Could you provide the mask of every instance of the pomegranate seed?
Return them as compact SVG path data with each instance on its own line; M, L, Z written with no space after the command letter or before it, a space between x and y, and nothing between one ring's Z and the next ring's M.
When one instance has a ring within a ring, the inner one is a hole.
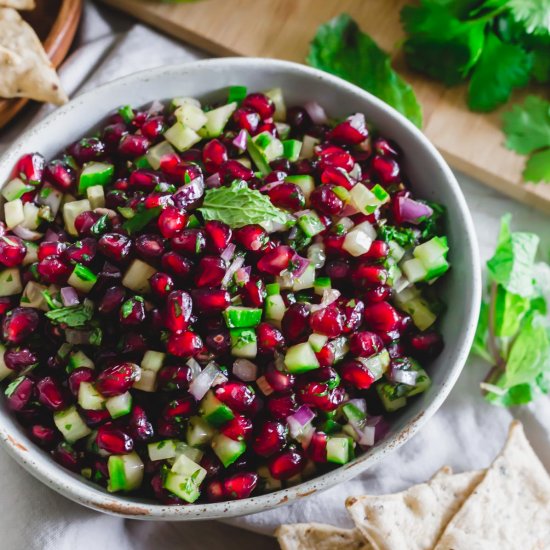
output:
M148 139L153 142L160 138L166 129L165 121L163 116L156 116L152 117L141 125L141 131L144 136Z
M166 391L181 390L187 390L192 379L192 373L190 368L186 365L168 365L161 368L158 373L157 378L159 388Z
M0 237L0 263L7 267L15 267L21 264L26 254L27 248L23 241L19 237L13 236L4 236L6 235Z
M6 349L3 356L5 365L10 369L18 372L37 364L39 360L37 354L27 348L14 348L10 349Z
M129 176L128 184L129 188L150 192L152 191L163 182L162 175L152 170L146 169L136 169Z
M376 333L365 331L352 334L349 341L350 351L354 356L365 357L369 357L380 352L384 348L383 343L379 336Z
M49 448L55 444L57 440L57 435L56 430L50 427L41 425L35 425L31 427L30 435L32 439L39 445L45 448Z
M32 308L16 307L7 313L4 318L2 324L2 334L5 341L12 344L20 344L30 336L37 330L39 323L39 316L36 310Z
M136 252L143 258L146 260L160 258L164 252L164 241L159 235L153 234L146 234L138 236L135 242Z
M149 280L149 282L152 293L159 299L163 299L167 297L170 292L174 289L174 282L170 275L160 272L156 272Z
M303 303L296 303L290 305L285 312L281 322L282 331L287 341L293 343L305 340L311 333L310 322L309 324L310 311L307 305Z
M226 290L206 289L198 289L193 292L194 304L197 310L206 313L210 313L225 310L231 303L230 295Z
M432 359L442 352L443 344L442 338L439 333L432 331L429 332L415 333L409 336L409 345L412 354L422 359Z
M386 286L379 285L369 289L365 290L362 296L367 303L374 303L383 302L387 300L391 295L391 291L390 287Z
M49 256L38 263L37 270L40 277L43 282L53 284L65 284L71 273L71 268L65 263L55 256Z
M360 114L355 114L333 128L329 133L327 137L334 142L349 145L356 145L365 140L368 136L368 129L367 129L364 115Z
M49 241L45 241L39 244L37 255L39 261L43 260L49 256L60 256L66 248L68 246L64 243L59 241L53 242Z
M86 211L79 214L76 218L74 223L76 231L81 237L86 236L90 236L92 233L92 229L101 217L100 215L94 212L90 211Z
M0 297L0 316L4 315L6 313L13 307L11 299L8 297Z
M183 210L193 209L198 206L204 195L204 183L202 178L193 180L179 189L172 197L176 207Z
M164 418L159 418L157 422L157 427L156 431L159 436L169 438L177 438L182 436L183 434L182 426L176 422L172 422Z
M226 248L230 241L232 236L232 229L226 224L216 220L207 221L204 228L206 232L208 245L211 250L216 253L221 253Z
M330 144L329 146L325 147L320 151L319 168L322 172L328 169L338 169L346 173L351 171L355 165L352 155L341 148Z
M195 283L197 287L219 287L226 272L225 262L220 257L210 256L204 256L199 262L195 277Z
M22 376L13 381L6 389L5 392L8 408L11 410L19 412L24 410L31 400L35 391L35 385L34 381L27 377Z
M345 396L345 392L343 388L337 387L331 390L327 384L316 382L310 382L301 387L299 394L300 400L305 404L322 410L328 412L335 410L342 404Z
M276 479L285 480L293 477L299 474L305 466L306 461L304 456L299 450L289 449L270 459L268 466L271 476Z
M203 162L207 171L212 172L216 172L224 162L228 160L228 156L227 149L223 143L217 139L213 139L205 144L202 153Z
M80 456L67 442L62 442L52 451L52 455L55 461L57 462L65 468L75 472L78 472L80 469Z
M145 306L143 298L140 296L134 296L123 303L120 309L119 318L121 324L126 326L133 325L138 325L144 322L146 318Z
M219 502L225 500L227 497L223 483L219 480L213 480L208 483L206 488L206 492L207 498L209 502Z
M398 162L393 158L386 156L375 155L372 161L372 168L382 184L387 185L397 183L401 180L401 174Z
M16 163L13 173L13 177L17 177L28 183L39 184L42 180L45 161L43 156L38 153L31 153L23 156Z
M108 151L111 152L116 152L118 148L121 138L128 133L128 130L126 124L122 122L117 122L112 124L108 125L103 129L102 138Z
M327 276L331 278L333 282L336 282L347 279L350 271L350 267L348 262L344 260L337 260L326 263L325 270Z
M256 405L256 396L251 387L239 382L228 382L216 387L214 392L216 397L234 411L240 413L245 413L253 411Z
M144 136L135 134L127 134L122 137L118 146L118 153L129 158L135 158L144 155L149 147L150 144L148 139Z
M344 363L340 368L340 372L343 379L357 389L361 390L368 389L374 381L374 377L365 366L360 361L352 360Z
M238 128L246 130L250 134L254 135L258 128L260 121L260 117L258 113L251 109L242 107L233 112L233 118Z
M81 367L74 370L69 376L68 381L68 385L69 389L74 396L77 396L79 391L80 385L83 382L93 382L95 379L95 374L94 370L85 367Z
M116 310L118 310L122 304L126 296L126 292L124 288L120 286L114 286L108 288L101 299L98 308L99 313L104 314L109 314Z
M322 432L316 431L313 435L309 444L307 448L306 453L309 458L315 462L320 463L325 463L327 460L326 445L327 447L327 435Z
M325 236L324 240L325 252L328 257L341 257L347 253L343 250L344 239L345 241L345 235L338 235L330 233Z
M173 332L181 332L186 330L189 326L193 305L191 297L187 292L180 290L174 290L168 295L166 303L165 322L166 328Z
M106 152L106 148L104 142L97 138L91 138L84 138L72 144L68 149L69 154L75 159L77 163L81 165L87 162L103 159Z
M378 155L385 156L392 156L396 157L400 154L394 143L382 137L378 137L375 141L373 146Z
M120 429L109 423L98 428L96 439L97 444L100 449L112 454L126 454L132 452L134 445L133 439L130 436Z
M254 439L252 443L252 447L255 453L263 457L269 457L281 451L286 446L287 440L288 430L285 424L272 420L267 420L259 426L259 427L256 431Z
M278 182L279 183L283 183L286 178L288 174L287 172L279 170L275 170L271 172L263 179L265 184Z
M333 190L335 186L328 184L326 185L322 185L314 189L310 196L311 205L320 213L329 216L336 216L344 209L344 203L337 194Z
M272 250L266 252L258 262L256 267L261 271L273 275L280 275L283 270L287 269L292 259L295 255L295 251L290 246L284 245L280 245Z
M267 192L271 201L275 206L289 210L295 211L303 209L305 205L305 197L302 189L293 183L282 183L272 188Z
M345 318L344 329L344 333L347 334L357 331L362 322L365 304L360 300L352 299L350 300L341 300L339 304L342 311L343 311Z
M129 256L132 246L132 242L130 238L124 235L116 233L109 233L102 235L98 242L98 247L99 251L110 259L116 262L121 262Z
M110 397L120 395L124 393L130 389L135 381L139 380L140 374L140 369L136 364L127 362L122 362L107 368L98 375L96 382L96 388L103 396Z
M275 137L278 137L278 135L276 127L272 122L265 122L259 126L256 132L257 134L266 132L270 134Z
M262 280L256 277L252 277L249 281L245 283L241 290L241 296L245 306L259 308L263 307L266 294L265 286Z
M109 411L105 409L101 410L87 410L81 409L80 412L81 416L83 417L86 424L91 427L95 427L106 422L106 421L110 419L110 415Z
M135 405L132 410L128 424L128 429L129 433L134 440L144 442L150 440L154 435L154 430L152 425L148 419L146 414L143 408L137 405Z
M319 352L314 352L317 358L321 367L328 367L334 364L336 358L335 347L332 342L329 342L323 346Z
M284 420L298 409L298 405L295 398L294 394L287 394L289 395L277 396L270 396L267 402L267 407L272 417L278 420Z
M386 269L377 265L372 265L366 262L360 262L352 271L352 280L355 286L359 288L369 288L380 285L384 285L388 280L388 273Z
M189 256L194 256L199 255L206 249L206 234L204 230L200 229L185 229L178 235L171 239L170 243L172 248L176 251Z
M192 262L188 259L175 252L167 252L162 257L161 262L162 268L174 276L180 278L184 279L189 276L193 268Z
M235 500L247 498L250 496L256 487L259 479L257 473L253 472L240 472L226 479L223 483L225 497L229 500Z
M67 403L64 393L59 383L49 376L39 380L36 386L38 397L38 401L47 408L54 411L58 411L66 407Z
M76 174L73 168L61 160L52 160L46 165L44 173L44 179L58 188L62 191L66 192L74 189L76 181Z
M355 182L352 182L347 174L343 169L339 168L327 167L321 174L321 182L324 184L332 184L338 186L343 187L348 190L351 190Z
M258 350L259 353L265 355L273 355L277 351L278 351L284 346L285 342L284 338L281 332L270 324L263 322L256 329L257 334Z
M181 423L183 420L196 413L197 409L197 402L191 395L178 398L171 401L166 405L162 412L162 416L167 420L171 422Z
M365 308L364 315L365 322L368 327L374 330L388 332L395 330L399 327L400 320L398 312L388 302L382 302L369 305Z
M366 258L374 260L380 260L384 259L388 256L389 252L389 245L385 241L379 240L374 240L371 245L369 251L361 256L361 259Z
M326 307L312 313L309 320L312 331L333 338L341 335L344 329L345 317L337 305L331 304Z
M199 335L190 331L186 331L181 333L174 333L169 336L167 343L167 351L171 354L177 357L193 357L199 354L203 349L203 344Z
M236 230L234 234L236 242L246 249L246 250L255 252L263 249L266 245L269 239L267 232L259 225L253 224L244 226Z
M268 97L264 94L260 93L253 93L246 96L242 103L243 107L249 108L257 112L263 120L267 119L273 116L275 111L275 107L273 101Z
M231 439L238 441L248 440L251 436L253 425L251 420L242 415L236 415L235 417L223 426L220 430L220 432Z
M217 457L214 453L207 450L204 454L199 464L206 470L206 479L210 479L217 476L220 472L223 466Z
M231 342L229 333L227 332L222 332L208 335L205 340L205 343L208 349L217 356L223 355L229 353L231 346Z
M95 257L97 248L97 243L95 239L89 238L85 238L69 246L64 252L64 256L68 261L88 265L92 262Z
M235 160L228 160L221 165L220 170L220 175L223 181L229 183L236 179L247 181L250 181L254 176L254 172L250 169L246 167L239 162Z
M179 233L184 229L187 222L188 216L174 207L168 207L164 210L163 210L158 219L158 226L161 233L165 238L173 237Z

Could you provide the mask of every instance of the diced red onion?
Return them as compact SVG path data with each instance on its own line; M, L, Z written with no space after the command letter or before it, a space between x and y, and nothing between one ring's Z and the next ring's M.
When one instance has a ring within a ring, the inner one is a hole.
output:
M222 287L226 287L229 283L236 272L241 268L244 263L244 257L239 255L240 256L236 256L231 264L228 268L222 280L221 285Z
M65 331L65 336L66 340L69 344L78 345L86 345L90 343L90 339L93 331L87 330L82 330L67 328Z
M194 358L190 358L186 363L189 367L191 371L191 378L192 380L196 378L200 373L201 371L201 367L200 365Z
M226 248L225 248L221 254L221 260L222 258L225 262L229 262L232 259L236 249L236 245L233 243L229 243Z
M374 426L365 425L358 433L359 437L358 441L359 445L364 446L373 446L375 442L375 438L376 430Z
M394 367L392 367L387 374L388 377L392 382L405 384L411 386L415 386L418 375L418 372L413 370L406 370Z
M367 419L366 426L375 428L375 443L379 441L389 432L390 426L386 419L382 416L372 416Z
M255 381L257 377L258 371L257 365L252 362L244 358L240 358L234 361L233 368L233 374L242 381L249 382Z
M154 100L146 112L150 115L156 115L160 113L164 110L164 106L160 101L156 100Z
M24 240L35 241L41 239L43 236L43 234L26 228L21 225L17 225L12 229L13 233L19 237Z
M287 417L286 421L288 425L291 436L295 439L299 440L304 431L304 427L311 423L315 417L315 413L311 409L305 405L301 405L295 413Z
M217 188L221 186L222 184L219 172L218 172L211 174L205 181L205 183L206 187L211 188Z
M52 215L55 217L59 210L63 197L63 195L48 184L49 187L44 186L44 190L50 189L50 193L38 193L36 200L38 204L49 207Z
M397 200L398 215L403 222L414 224L421 223L422 219L431 217L433 214L433 209L429 206L425 204L407 197L399 196Z
M45 242L58 242L59 240L59 234L55 231L50 228L49 227L46 231L44 239Z
M246 130L242 129L233 140L232 143L238 148L243 151L247 148L247 146L248 134Z
M296 225L292 227L288 235L288 239L291 240L295 238L297 236L298 232L298 228Z
M351 203L347 203L341 213L344 217L351 216L358 213L359 212Z
M292 271L292 277L296 278L300 277L306 270L311 261L296 254L292 259L292 261L294 268Z
M197 376L189 385L189 392L194 396L197 401L200 401L206 394L220 373L220 372L215 362L210 362Z
M326 113L323 107L318 103L314 101L308 101L303 106L306 111L314 124L324 124L329 121Z
M315 304L311 306L311 313L318 311L325 308L329 305L336 301L340 296L340 292L336 289L324 289L322 299L320 304Z
M352 405L366 415L367 411L366 399L357 398L356 399L352 399L347 402L348 403Z
M251 268L252 267L248 266L246 267L242 267L237 270L235 274L235 280L237 284L242 285L246 284L250 279L251 272Z
M78 295L75 289L70 286L61 288L60 293L63 304L66 307L74 306L79 304L79 300Z

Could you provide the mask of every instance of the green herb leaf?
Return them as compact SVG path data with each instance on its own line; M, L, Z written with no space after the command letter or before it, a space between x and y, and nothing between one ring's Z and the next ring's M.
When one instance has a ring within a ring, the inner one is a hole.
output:
M92 302L86 300L85 303L74 306L60 308L46 312L45 316L55 324L63 324L69 327L80 327L85 325L92 319L93 313L93 306Z
M507 4L510 9L515 20L522 23L525 27L528 33L538 35L550 34L550 0L508 0Z
M482 301L479 319L471 351L485 360L490 363L493 361L491 355L487 349L488 332L489 324L489 303Z
M161 207L153 207L155 208L145 209L138 212L130 219L123 223L123 228L131 234L141 230L145 227L154 219L159 216L162 210Z
M312 66L348 80L375 95L399 111L420 128L422 124L422 113L421 108L410 85L403 80L392 68L389 56L366 34L362 32L356 22L348 14L342 14L319 27L310 47L307 62Z
M268 197L255 190L249 188L245 182L235 181L228 187L222 187L206 190L202 207L198 209L202 214L205 220L219 220L234 228L239 228L249 224L259 224L263 226L273 223L278 224L286 224L289 216L283 211L273 205Z
M394 241L404 248L408 248L416 244L416 236L413 230L409 228L386 225L379 228L378 236L383 240L387 242Z
M513 90L528 84L533 64L533 56L527 52L519 45L502 42L495 34L489 33L481 56L473 71L468 91L468 102L470 109L477 111L490 111L509 100Z
M550 182L550 148L545 150L535 153L527 160L523 174L525 181L537 183L544 182Z

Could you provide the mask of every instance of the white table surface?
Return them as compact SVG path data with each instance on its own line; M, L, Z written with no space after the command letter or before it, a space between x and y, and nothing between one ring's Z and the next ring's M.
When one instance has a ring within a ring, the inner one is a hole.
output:
M100 548L121 550L155 548L196 550L277 548L276 543L269 537L213 521L188 524L152 523L112 518L79 507L41 485L4 454L0 452L0 546L1 550L56 549L96 550ZM166 57L144 56L137 44L143 34L131 19L106 8L88 4L72 55L61 70L64 85L71 94L86 88L86 78L95 72L93 85L120 75L120 47L116 56L110 54L122 43L125 63L132 67L150 67L166 61ZM435 453L437 464L450 463L460 468L476 468L486 466L500 447L511 415L508 411L489 406L478 408L478 382L486 371L487 366L473 360L468 365L448 400L424 429L425 434L438 430L449 415L462 413L471 417L468 426L486 426L489 433L483 452L455 446L452 434L436 448L428 449L431 454ZM541 250L544 258L550 258L550 224L547 217L488 188L463 174L456 174L472 213L478 237L482 259L486 260L493 251L501 215L506 212L513 213L514 228L537 232L542 238ZM527 433L546 466L550 469L550 403L547 397L535 405L512 411L513 415L523 420ZM386 489L397 490L408 484L424 480L431 473L421 469L410 468L411 457L423 461L422 433L393 455L391 469L409 469L411 476L401 475L398 482L383 485ZM310 499L299 508L285 508L286 512L243 520L246 527L266 532L278 522L299 519L319 518L319 500ZM0 153L35 119L52 108L46 107L39 112L32 110L0 133ZM384 476L387 471L380 467L360 478L369 487L381 487L375 476ZM179 48L172 61L195 59L204 55L191 49ZM344 505L341 492L334 490L324 495L323 505ZM346 484L351 493L362 487L359 482ZM456 434L456 439L468 440L468 434ZM332 516L333 522L345 521L344 517ZM30 500L40 502L40 506L30 506Z

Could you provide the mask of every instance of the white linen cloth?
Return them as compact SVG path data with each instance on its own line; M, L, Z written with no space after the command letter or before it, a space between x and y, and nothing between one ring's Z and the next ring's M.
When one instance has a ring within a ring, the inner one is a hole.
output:
M254 533L271 534L278 525L287 522L318 521L346 526L351 524L342 504L348 495L394 492L427 479L443 464L450 464L458 471L486 467L503 444L509 422L513 416L523 421L527 434L546 467L550 470L550 401L546 397L529 406L508 411L486 404L480 396L479 383L489 367L478 360L470 360L448 400L417 436L375 468L346 483L293 505L262 513L226 521L247 531L212 521L191 523L156 523L116 518L88 510L67 500L44 486L25 472L5 454L0 452L0 549L5 550L111 550L143 550L153 548L198 550L276 548L274 540ZM65 63L61 71L62 82L71 95L132 72L168 63L193 60L205 56L192 48L186 47L105 8L88 4L77 41L80 46ZM491 255L496 241L500 216L507 211L514 215L514 228L535 231L542 237L541 251L549 259L550 241L549 220L542 215L487 188L467 176L456 174L473 213L483 261ZM47 106L30 114L0 134L0 154L33 119L42 117L53 108Z

